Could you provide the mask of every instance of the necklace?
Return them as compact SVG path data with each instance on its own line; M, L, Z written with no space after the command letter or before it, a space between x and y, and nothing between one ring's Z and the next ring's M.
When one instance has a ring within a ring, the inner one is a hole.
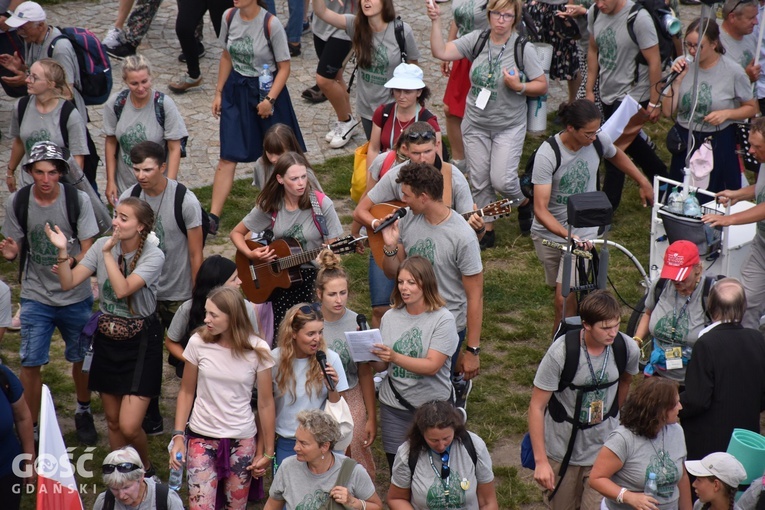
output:
M649 440L653 449L656 454L660 464L660 469L662 474L667 475L667 469L664 460L665 455L666 457L665 444L665 429L666 428L662 427L661 434L662 442L661 449L657 451L653 438Z
M451 214L451 210L447 208L447 211L445 216L436 223L433 225L435 226L439 225L446 221L450 216Z

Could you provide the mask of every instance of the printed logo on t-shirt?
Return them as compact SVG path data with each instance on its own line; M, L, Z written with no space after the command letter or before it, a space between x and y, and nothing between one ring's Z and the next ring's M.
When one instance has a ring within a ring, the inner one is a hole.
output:
M129 312L126 299L118 299L109 279L106 279L102 286L100 294L103 308L106 312L113 315L128 316Z
M58 250L50 241L45 233L44 228L42 224L37 224L28 233L28 237L30 248L29 255L32 262L48 268L56 264ZM51 221L49 222L52 226L55 223Z
M320 489L316 489L313 493L305 495L302 501L295 506L295 510L317 510L322 509L328 498L328 493Z
M449 491L449 495L446 497L442 479L438 478L434 478L433 482L429 488L426 496L427 508L438 510L454 510L466 508L466 496L465 492L460 486L460 482L462 478L461 474L452 468L448 483Z
M254 57L253 40L251 36L247 35L233 40L229 40L228 49L234 69L235 70L240 73L249 72L254 68Z
M706 82L701 82L698 89L697 100L697 106L694 115L693 123L701 123L707 115L711 112L712 100L712 86ZM691 102L692 98L691 90L682 95L679 114L681 119L689 123L688 116L692 107Z
M339 338L332 341L328 344L328 348L336 352L340 356L344 370L348 373L350 368L352 364L352 357L350 351L346 342Z
M142 123L138 122L129 127L123 135L119 139L120 150L123 163L132 169L132 162L130 158L130 152L135 145L147 140L146 129Z
M560 180L558 188L560 192L556 197L556 204L566 204L568 199L569 195L582 193L587 191L591 176L587 162L581 158L577 158L573 164L569 165L568 169Z
M612 27L608 27L596 36L596 41L598 48L598 61L601 71L614 71L617 66L617 51L616 34Z
M657 453L651 457L645 473L645 479L648 480L649 474L652 472L656 474L656 480L658 491L659 498L671 498L673 495L678 482L680 478L680 474L676 464L671 458L668 452L663 449L659 449Z
M689 316L687 312L676 318L674 312L670 312L659 319L654 329L654 337L665 343L672 343L674 338L675 343L680 342L688 333L690 329L689 322ZM673 326L675 319L677 323L674 327L675 330L673 335Z
M415 244L411 246L408 252L408 256L420 255L425 258L433 264L434 264L436 252L436 246L434 240L428 238L418 240Z
M295 239L299 243L301 247L305 250L307 245L307 241L303 232L303 228L302 224L296 224L286 230L283 237L289 237Z
M497 94L497 80L502 75L501 68L498 72L490 73L491 66L488 60L478 65L474 65L471 70L471 83L473 84L471 88L471 95L477 97L483 88L491 91L491 95L489 100L496 100ZM491 74L491 78L488 76Z
M154 227L154 231L159 240L159 244L158 246L161 251L166 255L165 233L162 221L162 217L158 213L156 216L157 218Z
M41 128L32 132L25 142L26 152L28 154L33 146L37 143L43 141L51 141L51 135L49 131L45 128Z
M388 81L387 74L389 63L389 58L387 48L382 42L374 47L372 52L371 65L365 69L360 68L362 80L370 84L383 86Z
M401 336L393 345L394 351L403 355L414 358L420 358L423 354L422 330L416 326L404 332ZM392 375L395 377L405 379L422 379L422 376L409 371L397 365L393 364Z
M744 50L744 51L741 56L739 62L742 68L746 69L747 65L751 62L752 62L754 58L753 53L749 50Z
M472 32L474 29L474 20L475 0L470 0L467 2L462 4L453 11L454 20L458 28L457 37L461 37L466 34Z

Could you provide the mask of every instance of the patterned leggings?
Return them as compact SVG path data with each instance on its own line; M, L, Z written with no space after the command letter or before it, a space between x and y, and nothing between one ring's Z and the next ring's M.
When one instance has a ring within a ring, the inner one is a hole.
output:
M125 26L125 41L136 47L140 45L141 41L148 31L155 16L163 0L136 0L136 1ZM195 36L197 40L202 41L203 25L203 20L200 20L196 27Z
M190 438L188 444L187 459L189 491L189 506L191 510L215 510L219 481L216 467L219 445L221 440L205 438ZM230 473L223 481L224 485L223 493L226 501L224 507L231 510L245 510L247 503L251 474L245 469L251 464L255 451L256 444L254 438L247 438L238 440L230 439Z

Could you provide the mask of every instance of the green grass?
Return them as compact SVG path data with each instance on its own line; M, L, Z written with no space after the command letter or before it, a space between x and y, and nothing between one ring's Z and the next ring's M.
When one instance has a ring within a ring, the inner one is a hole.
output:
M495 476L500 508L511 509L541 501L541 493L530 477L531 472L520 468L515 449L506 447L518 444L522 433L526 431L526 414L535 370L550 343L553 312L552 291L545 286L541 265L537 260L531 240L520 235L515 214L496 223L498 247L482 253L485 271L484 321L482 339L482 373L476 380L469 402L469 427L484 439L495 456ZM628 247L647 268L650 211L639 206L637 187L628 179L610 238ZM60 339L53 342L51 364L43 369L43 379L54 394L58 414L68 444L77 445L72 424L74 401L69 365L63 360L63 344ZM353 158L347 155L314 167L327 193L340 208L343 223L348 225L353 204L348 197ZM223 245L229 243L227 234L254 205L256 191L246 179L236 182L224 207L221 235L207 242L212 245ZM627 258L612 250L609 277L626 301L633 305L643 293L638 273ZM367 256L354 254L343 258L351 279L351 295L349 307L370 317L371 313L368 303ZM162 479L167 480L166 446L170 436L166 434L150 439L151 456ZM2 360L18 372L18 333L7 333L1 347ZM379 442L374 445L378 470L377 485L382 498L386 495L388 482L387 465ZM17 302L16 264L0 262L0 277L14 287L14 302ZM648 132L661 148L669 121L648 126ZM106 438L102 435L92 466L99 466L108 449ZM521 169L531 152L545 136L526 139ZM166 420L174 415L174 397L166 395L162 410ZM210 202L211 187L193 190L207 208ZM93 401L98 420L104 420L97 396ZM34 497L25 495L23 508L34 508ZM95 497L89 493L85 496L86 508L91 507ZM625 327L631 310L625 305L623 323ZM83 482L100 484L100 476L96 470L95 478ZM668 154L662 148L661 157L669 162ZM550 123L550 133L555 127Z

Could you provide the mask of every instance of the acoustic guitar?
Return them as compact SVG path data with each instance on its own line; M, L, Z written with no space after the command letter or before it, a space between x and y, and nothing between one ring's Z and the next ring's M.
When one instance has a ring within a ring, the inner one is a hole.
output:
M345 254L355 252L356 242L366 239L347 236L326 247L304 251L297 240L290 238L278 239L269 244L278 257L270 262L257 262L250 259L237 250L235 259L238 275L242 283L242 289L246 297L253 303L263 303L268 301L273 291L279 288L288 288L295 284L303 282L299 266L310 262L316 258L322 250L329 248L336 254ZM261 248L262 244L249 240L244 240L249 249Z
M498 218L509 214L518 200L504 199L490 204L478 210L461 213L461 216L467 220L471 215L475 213L482 217L490 216ZM383 250L384 243L382 233L373 233L371 229L368 229L368 241L374 259L377 265L382 269L384 257ZM392 201L373 205L369 210L374 218L381 220L402 207L406 207L405 203L398 201Z

